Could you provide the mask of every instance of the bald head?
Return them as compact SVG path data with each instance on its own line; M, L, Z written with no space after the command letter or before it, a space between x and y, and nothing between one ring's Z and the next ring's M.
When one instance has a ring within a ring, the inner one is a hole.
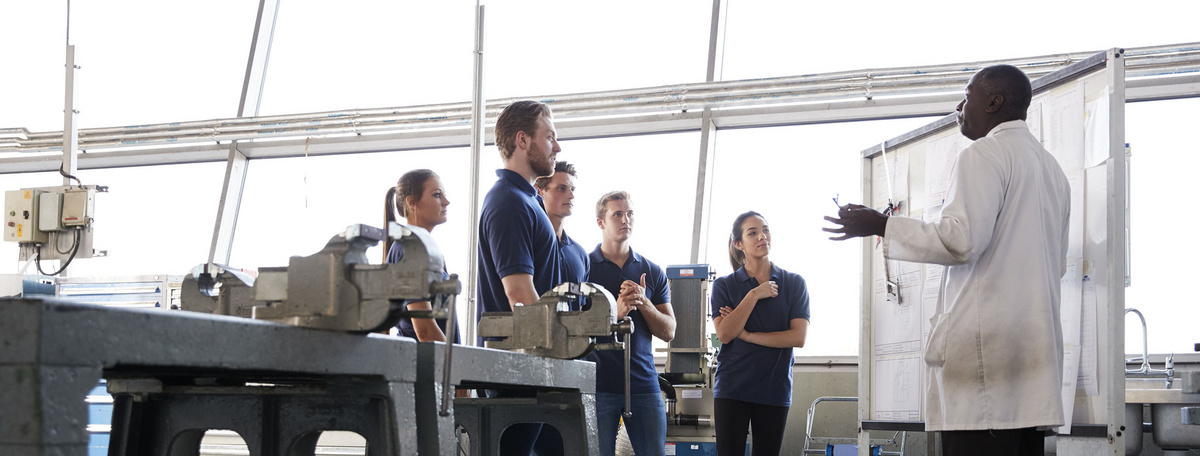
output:
M973 80L980 85L983 92L989 96L997 95L1004 98L997 115L1007 120L1025 120L1032 96L1032 90L1030 81L1023 71L1013 65L994 65L982 69L974 76Z
M1019 69L1010 65L996 65L984 68L975 74L967 85L964 98L956 108L959 127L962 134L972 140L976 140L988 134L993 128L1002 123L1017 120L1025 120L1032 95L1031 85L1027 76Z

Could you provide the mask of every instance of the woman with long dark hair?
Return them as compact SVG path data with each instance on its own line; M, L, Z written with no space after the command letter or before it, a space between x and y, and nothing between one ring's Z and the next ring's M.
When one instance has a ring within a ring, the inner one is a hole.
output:
M416 169L408 172L401 176L396 186L388 190L385 197L385 228L389 222L397 221L397 215L404 218L408 225L422 228L431 233L436 226L447 221L447 207L450 203L446 196L441 180L437 174L427 169ZM435 323L431 318L404 318L397 326L401 334L422 341L445 341L446 320L441 318ZM385 263L392 264L400 262L404 255L404 250L401 244L393 241L389 238L385 245ZM431 306L429 302L407 302L408 310L430 310ZM449 277L444 270L444 279Z
M770 261L771 234L765 218L760 213L749 211L735 218L729 242L730 261L735 272L715 280L712 291L711 314L721 343L714 383L714 413L718 456L745 455L748 428L753 427L753 455L779 455L789 409L791 405L793 350L804 346L809 318L809 299L804 279L799 275L783 270Z

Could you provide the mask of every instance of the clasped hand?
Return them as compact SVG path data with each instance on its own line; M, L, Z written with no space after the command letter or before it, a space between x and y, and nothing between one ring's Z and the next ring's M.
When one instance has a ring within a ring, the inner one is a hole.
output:
M758 300L777 297L779 295L777 282L770 280L752 289L750 293L756 297L756 301Z
M650 305L650 301L645 297L645 279L646 275L642 274L640 278L640 284L631 280L625 280L621 285L620 293L617 298L618 319L623 319L632 310L641 308L645 306Z

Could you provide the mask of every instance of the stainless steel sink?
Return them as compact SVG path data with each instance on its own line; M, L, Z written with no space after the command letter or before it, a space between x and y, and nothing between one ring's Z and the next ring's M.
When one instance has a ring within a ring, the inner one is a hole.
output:
M1200 448L1200 426L1182 424L1181 409L1185 406L1194 406L1198 404L1164 404L1151 404L1152 413L1153 435L1155 443L1164 450L1179 450Z
M1164 383L1162 379L1141 378L1126 378L1126 394L1125 403L1158 404L1200 404L1200 393L1184 391L1182 382L1176 382L1170 389L1164 388Z
M1128 406L1135 405L1140 409L1142 404L1150 404L1153 427L1152 435L1157 446L1165 450L1175 450L1200 448L1200 426L1183 424L1181 409L1186 406L1200 406L1200 392L1196 391L1195 382L1189 380L1189 373L1182 373L1186 381L1174 382L1169 390L1162 379L1140 378L1126 378L1126 400L1128 417ZM1135 435L1131 428L1130 436ZM1133 422L1127 417L1127 423Z
M1175 354L1170 354L1165 358L1162 369L1151 368L1145 317L1137 309L1127 308L1125 314L1133 313L1140 319L1144 349L1140 357L1125 357L1126 363L1141 363L1138 368L1130 369L1126 365L1125 374L1125 387L1126 419L1128 431L1126 450L1129 455L1130 440L1139 440L1135 455L1141 452L1142 419L1142 404L1149 404L1151 408L1151 419L1154 442L1165 451L1184 450L1200 447L1200 425L1191 424L1190 416L1183 413L1182 408L1200 406L1200 371L1185 369L1179 372L1175 371ZM1181 381L1174 381L1178 372ZM1130 414L1136 408L1136 415ZM1138 429L1132 428L1135 422Z

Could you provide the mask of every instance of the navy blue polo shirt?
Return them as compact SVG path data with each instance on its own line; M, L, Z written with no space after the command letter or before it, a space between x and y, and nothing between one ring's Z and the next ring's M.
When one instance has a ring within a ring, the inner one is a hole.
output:
M775 406L790 406L792 393L792 366L794 361L793 348L771 348L735 339L721 347L715 376L714 397ZM772 265L771 278L778 286L778 297L759 300L743 328L750 332L776 332L790 329L791 320L799 318L808 320L810 316L809 299L804 279L800 276ZM755 278L749 276L743 267L733 273L715 280L712 288L711 315L720 316L720 307L736 308L749 292L760 284Z
M519 273L532 274L535 290L539 297L561 282L560 253L555 231L533 186L516 172L500 168L496 173L499 178L484 199L479 226L478 268L479 274L477 298L479 303L478 312L512 312L501 278Z
M662 268L632 251L624 266L619 268L616 264L604 257L599 245L589 255L591 266L588 281L603 286L616 298L619 294L621 284L627 279L639 284L642 273L646 274L646 296L655 305L669 303L669 291L666 275ZM655 393L660 391L653 358L652 335L640 311L632 310L628 315L632 318L634 329L631 345L630 390L631 394ZM625 388L623 350L597 350L588 355L585 359L596 363L597 392L624 394ZM612 337L597 338L597 343L612 343Z
M394 242L389 249L386 264L394 264L399 263L403 259L405 252L403 245L399 242ZM401 335L416 339L416 334L415 329L410 318L405 317L396 325ZM436 319L434 320L445 335L447 324L446 318ZM456 324L455 338L454 343L461 343L460 332ZM447 280L450 277L444 266L443 271L443 280ZM410 303L415 301L406 301L405 305Z
M567 235L564 229L563 235L559 239L561 258L560 263L562 267L562 273L561 278L562 282L570 282L577 283L586 281L590 270L590 260L588 254L580 245ZM579 304L577 303L572 305L572 310L579 310Z

